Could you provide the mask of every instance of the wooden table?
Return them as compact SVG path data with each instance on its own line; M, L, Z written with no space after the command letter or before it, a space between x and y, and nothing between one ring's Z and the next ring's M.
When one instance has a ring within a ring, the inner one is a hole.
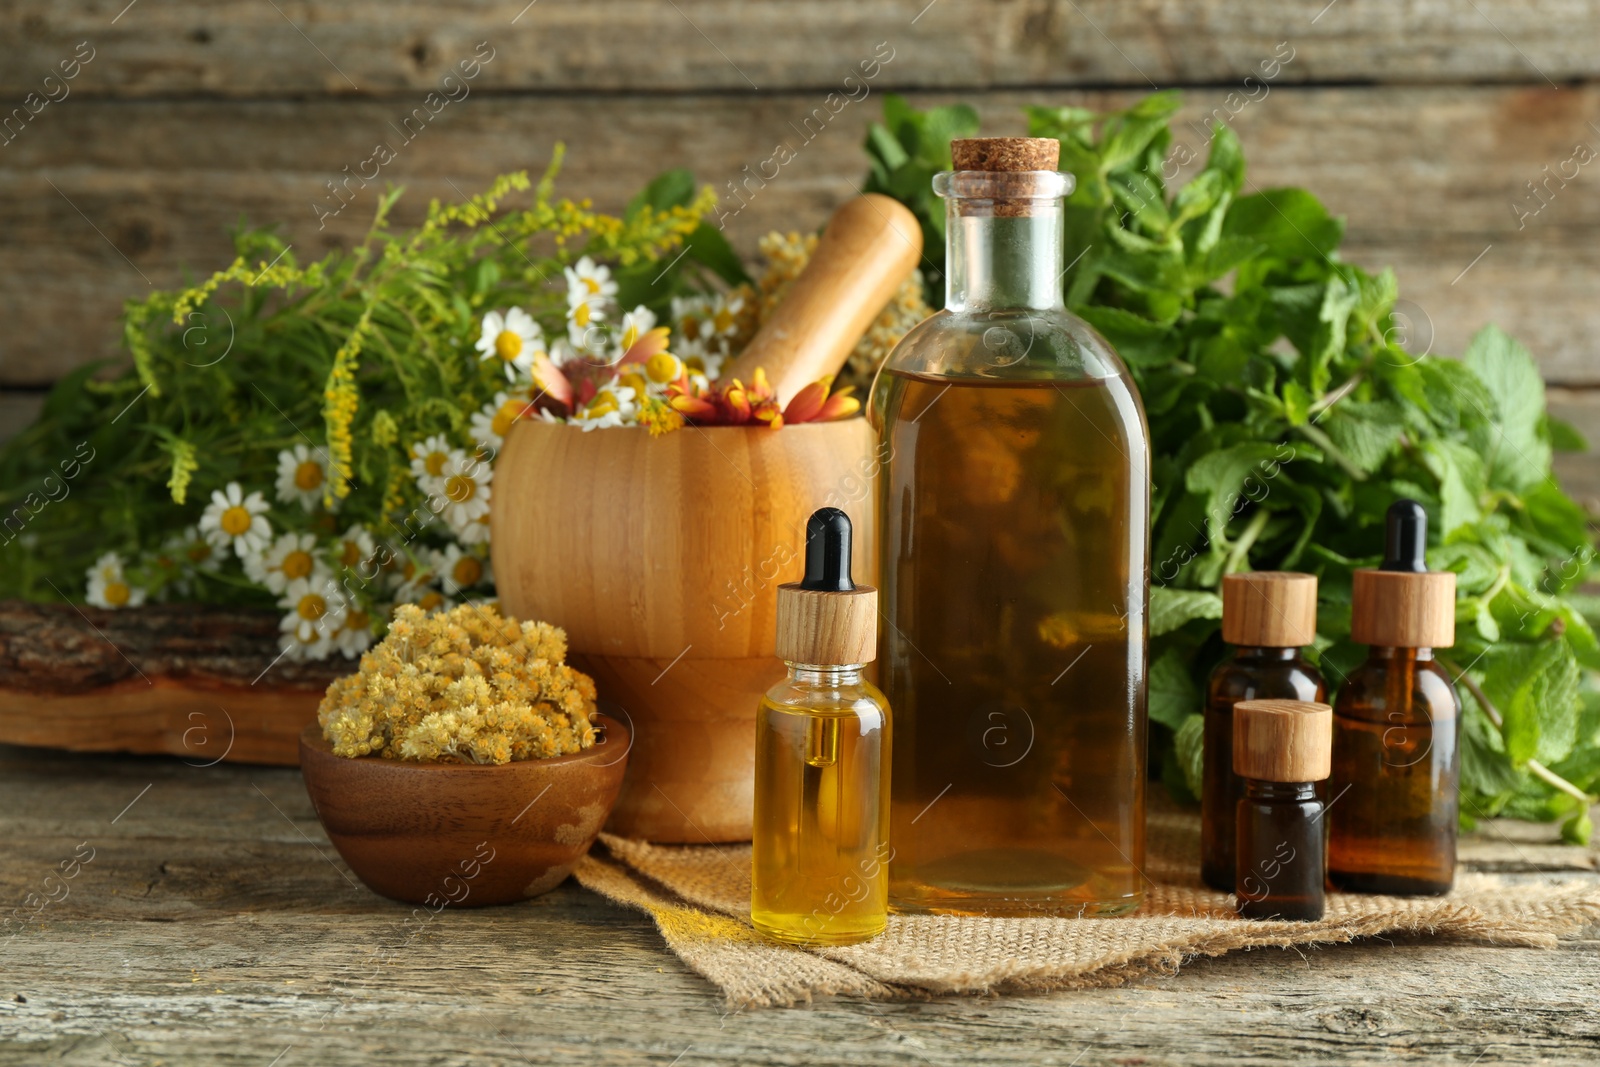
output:
M165 757L86 756L0 746L0 900L20 906L28 894L59 897L0 933L0 1064L231 1064L284 1067L300 1064L810 1064L886 1065L1356 1063L1423 1060L1455 1064L1593 1063L1600 1058L1600 939L1566 942L1554 952L1420 941L1379 942L1298 952L1265 950L1191 963L1172 979L1145 979L1130 987L1044 996L876 1003L834 1000L793 1009L729 1013L716 990L678 962L643 915L612 906L572 884L516 907L440 914L413 936L400 928L409 910L362 887L327 844L295 769L196 765ZM1463 842L1470 865L1512 872L1519 879L1596 880L1596 853L1554 845L1552 829L1507 822Z

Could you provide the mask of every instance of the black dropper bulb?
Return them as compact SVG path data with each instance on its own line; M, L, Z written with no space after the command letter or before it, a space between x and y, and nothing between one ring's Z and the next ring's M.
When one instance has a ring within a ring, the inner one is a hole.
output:
M1428 570L1425 559L1427 516L1423 506L1415 500L1401 498L1388 508L1386 515L1385 557L1379 569L1386 571L1422 573Z
M800 588L810 591L847 592L856 589L851 577L852 527L849 517L840 509L828 507L815 511L808 520L806 535L805 572Z

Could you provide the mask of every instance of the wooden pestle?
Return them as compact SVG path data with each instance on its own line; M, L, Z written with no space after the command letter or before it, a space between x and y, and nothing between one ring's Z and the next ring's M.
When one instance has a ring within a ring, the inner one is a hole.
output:
M721 374L723 382L736 378L748 383L757 367L764 369L780 403L785 405L800 389L824 376L838 374L859 339L921 259L922 239L918 222L906 207L885 195L867 194L846 202L833 215L810 261L748 346Z

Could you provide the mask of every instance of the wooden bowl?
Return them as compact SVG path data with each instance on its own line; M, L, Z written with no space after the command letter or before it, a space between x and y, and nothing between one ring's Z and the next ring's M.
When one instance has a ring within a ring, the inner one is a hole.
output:
M630 721L634 734L631 771L607 827L615 833L665 842L746 841L751 834L755 711L762 694L785 674L774 653L777 586L803 573L805 522L814 509L832 504L853 519L856 581L874 585L876 552L870 493L877 470L875 436L864 418L827 423L768 427L688 427L655 439L637 427L597 430L526 420L516 424L495 464L491 543L499 600L511 617L543 620L566 628L573 663L594 677L606 713Z
M630 730L617 720L596 716L604 740L586 752L556 758L487 765L402 762L371 757L337 757L315 723L300 733L300 759L307 789L322 823L337 851L370 889L392 899L432 906L473 907L509 903L545 893L563 881L594 842L614 804L628 763Z

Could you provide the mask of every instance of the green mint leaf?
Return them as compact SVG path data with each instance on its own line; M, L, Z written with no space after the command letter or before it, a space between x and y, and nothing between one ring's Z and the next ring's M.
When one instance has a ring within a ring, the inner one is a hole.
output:
M1545 390L1533 359L1524 348L1497 327L1488 326L1475 335L1461 361L1485 386L1492 400L1493 421L1478 431L1474 440L1487 459L1491 486L1517 491L1527 489L1548 476L1552 449L1542 433L1545 414Z
M1151 719L1175 730L1179 729L1187 717L1199 712L1201 704L1199 692L1190 675L1188 664L1177 648L1170 648L1151 665L1148 682L1149 692L1149 715Z
M1168 633L1195 619L1220 619L1222 611L1221 595L1207 591L1183 590L1153 585L1150 590L1150 637L1156 637Z
M1239 198L1234 202L1222 227L1222 235L1249 238L1267 246L1270 256L1286 261L1307 259L1322 262L1335 252L1343 234L1343 222L1330 216L1320 202L1311 193L1295 188L1281 188Z
M1200 714L1189 715L1182 723L1175 734L1175 748L1185 782L1193 796L1199 797L1202 791L1203 771L1204 717Z

